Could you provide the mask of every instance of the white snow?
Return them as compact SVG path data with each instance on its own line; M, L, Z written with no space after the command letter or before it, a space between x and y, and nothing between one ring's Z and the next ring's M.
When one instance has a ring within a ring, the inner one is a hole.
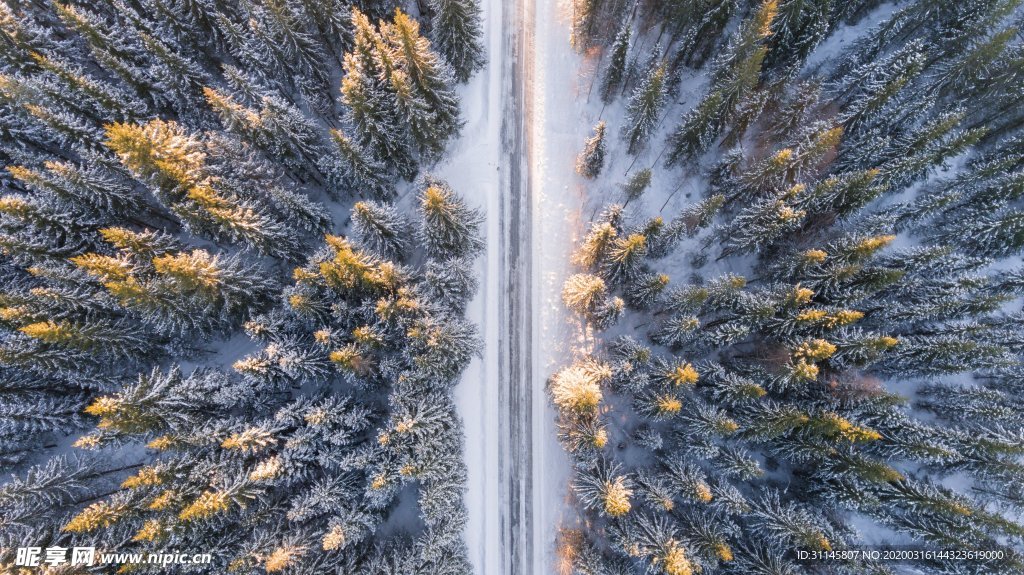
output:
M894 3L885 2L872 10L859 21L852 25L841 25L810 54L804 64L804 70L818 70L822 65L829 66L834 65L840 61L844 51L850 48L862 37L891 16L898 6Z
M578 519L569 500L570 461L557 440L556 412L547 395L545 383L552 373L565 364L583 343L575 323L569 319L560 298L561 288L569 272L569 256L589 216L584 213L585 183L574 171L574 158L597 119L593 109L587 111L585 102L592 76L580 73L593 67L593 62L587 62L569 46L571 5L570 0L526 0L533 5L534 43L532 113L527 131L530 142L530 161L533 196L532 216L533 292L533 460L533 534L534 564L531 572L537 575L557 572L555 546L559 527L574 527Z
M501 564L500 523L501 502L499 488L498 444L498 340L500 336L497 313L500 284L499 263L499 178L501 114L502 104L501 67L502 49L501 8L499 0L486 0L482 5L488 63L460 92L465 123L459 139L445 160L433 173L445 180L468 202L483 209L486 215L485 232L487 243L486 251L476 264L481 286L467 310L467 316L478 326L485 345L483 356L470 363L455 391L455 401L463 421L466 440L465 455L468 477L465 500L469 516L465 536L474 572L480 575L498 572Z

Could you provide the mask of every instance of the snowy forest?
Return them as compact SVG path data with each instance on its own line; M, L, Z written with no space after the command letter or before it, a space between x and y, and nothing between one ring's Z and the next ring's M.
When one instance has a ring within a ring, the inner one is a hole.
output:
M408 5L382 0L2 0L0 8L0 471L0 573L114 573L115 568L15 563L15 549L26 546L148 552L179 550L212 554L212 564L196 566L124 565L116 572L469 574L465 545L463 433L450 390L483 342L463 311L478 286L472 264L482 248L481 214L430 169L463 126L456 89L484 65L480 9L475 0L432 0Z
M172 573L322 575L1024 575L1024 0L0 0L0 570L1 574ZM69 549L122 554L207 554L208 562L157 564L142 559L70 564ZM863 550L904 552L895 561Z
M874 0L580 0L574 3L571 44L596 71L587 96L601 113L589 139L579 143L576 169L590 196L603 199L577 242L561 297L578 321L584 346L547 383L559 413L560 441L573 460L572 494L582 521L561 533L559 552L567 572L577 575L665 574L1024 574L1024 390L1022 386L1024 251L1023 45L1020 0L878 2ZM1000 560L965 561L939 556L895 563L833 553L830 561L800 561L796 550L830 553L880 544L999 551Z

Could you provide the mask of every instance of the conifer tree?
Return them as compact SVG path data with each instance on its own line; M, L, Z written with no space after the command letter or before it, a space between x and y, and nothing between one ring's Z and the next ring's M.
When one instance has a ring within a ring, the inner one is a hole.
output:
M605 283L600 277L587 274L575 274L567 279L563 287L562 298L566 306L573 311L582 315L587 315L593 312L603 301L607 294Z
M669 137L667 144L670 150L665 162L670 166L694 157L708 150L720 132L722 123L724 119L722 114L723 96L721 92L714 91L709 94L693 109L685 115L681 124Z
M601 4L601 0L579 0L573 2L572 11L573 20L571 24L571 39L572 43L577 49L581 51L589 47L593 39L594 29L599 20Z
M877 113L896 97L907 84L921 72L926 59L923 43L917 42L908 44L895 53L879 62L866 65L850 74L844 81L845 94L849 103L841 118L847 128L860 128L875 118Z
M656 126L668 92L668 71L665 63L655 60L646 72L634 91L627 107L627 117L622 132L624 140L628 142L628 153L635 154L645 145Z
M592 358L586 358L561 370L552 377L550 383L555 403L559 408L567 412L583 414L592 413L596 410L603 397L601 385L611 377L611 371L608 366Z
M644 235L637 232L626 237L614 240L609 247L608 256L603 267L603 274L614 284L629 282L637 278L643 270L644 259L648 251L648 238Z
M341 131L332 129L331 134L333 142L337 148L341 167L337 168L349 177L361 197L361 189L365 188L376 198L385 199L391 196L393 184L387 177L383 163L374 158L364 149Z
M834 21L834 13L838 10L829 0L787 0L779 3L777 16L772 23L773 30L772 47L769 59L780 62L801 61L811 53L830 31Z
M585 142L585 146L582 152L577 156L576 165L576 171L585 178L592 179L596 178L600 173L604 165L606 151L605 134L606 124L602 121L597 123L594 128L594 135Z
M479 283L469 258L455 258L443 261L433 261L429 262L425 271L425 279L433 297L437 298L451 309L459 311L464 310L469 300L476 291Z
M368 150L377 160L385 162L405 178L409 178L415 170L408 132L400 127L397 97L388 83L395 66L392 55L380 34L357 8L352 13L352 24L355 30L353 50L345 55L344 65L345 75L341 85L342 100L347 107L350 122L354 126L360 146Z
M599 513L611 517L620 517L630 512L632 505L630 501L633 494L632 483L628 476L621 474L619 469L616 465L601 461L592 471L578 475L573 487L575 492L587 508L597 509Z
M352 218L354 229L363 245L381 257L402 261L410 248L410 236L411 228L409 223L393 206L364 201L356 203L352 212Z
M452 68L459 82L466 82L472 74L483 66L485 59L484 49L482 45L482 30L480 8L475 0L431 0L430 5L432 12L431 26L432 36L439 52Z
M418 238L427 246L427 251L432 257L445 259L452 257L472 256L482 248L482 241L479 235L479 229L483 219L478 210L467 207L462 199L458 198L445 182L428 177L424 182L419 202L422 222Z
M623 185L623 190L625 193L627 202L637 199L643 194L650 185L652 177L652 169L645 168L638 171L629 178Z
M382 25L381 33L392 48L396 56L396 63L408 80L408 89L412 91L410 95L423 101L422 113L418 112L416 107L406 106L406 118L420 153L429 158L437 158L443 149L445 142L456 134L460 127L458 101L452 88L453 81L450 69L431 49L429 41L419 35L419 23L397 9L394 18L394 23ZM395 87L400 103L406 101L409 96L403 96L401 88ZM392 85L397 87L402 76L396 72L392 78Z
M626 21L619 30L610 49L609 63L602 78L600 87L602 101L606 104L611 103L618 93L625 78L630 39L632 31L630 23Z
M764 41L772 35L771 27L778 13L778 0L764 0L743 23L728 45L725 51L715 62L712 80L713 90L721 93L723 99L722 106L727 114L731 113L749 94L757 85L761 69L768 50Z
M626 288L624 295L627 302L632 307L638 309L646 309L652 306L659 297L669 282L669 276L662 274L655 274L647 274L638 278Z
M759 249L770 245L787 233L798 229L806 215L806 211L795 207L801 195L805 193L805 188L798 184L777 197L754 204L736 216L729 228L723 229L721 237L724 245L723 256Z

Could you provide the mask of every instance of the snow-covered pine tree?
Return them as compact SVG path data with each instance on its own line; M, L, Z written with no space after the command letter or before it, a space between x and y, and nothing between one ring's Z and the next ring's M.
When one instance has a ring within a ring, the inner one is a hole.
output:
M410 249L411 225L394 206L367 201L355 203L352 213L353 228L363 246L383 258L402 261Z
M611 103L619 92L622 84L625 79L629 48L632 31L630 22L624 21L610 49L609 62L602 78L600 87L602 101L606 104Z
M436 259L442 259L475 255L483 246L479 231L483 218L479 211L466 206L465 201L455 195L445 182L427 176L423 183L419 201L422 224L419 233L419 238L425 245L429 254Z
M483 66L485 59L480 9L476 0L430 0L429 4L433 13L431 19L431 35L437 47L438 52L444 57L452 68L458 81L466 82L473 73Z
M592 179L596 178L600 173L604 165L606 150L605 135L606 123L602 121L597 123L594 128L594 135L585 142L584 148L577 157L576 164L576 171L585 178Z
M415 171L416 164L412 156L410 137L407 127L403 127L396 94L390 84L390 77L395 66L394 57L378 31L357 8L352 13L352 25L354 29L354 44L351 52L346 53L344 63L345 74L341 85L342 101L347 107L348 120L354 126L359 145L370 152L376 160L383 162L403 177L409 179Z
M645 145L658 123L659 117L667 97L667 89L669 81L667 66L659 57L655 57L634 90L627 107L627 116L622 131L623 139L628 142L628 153L635 154Z
M432 51L429 41L419 35L419 23L399 10L395 12L393 24L382 24L381 34L391 46L398 69L402 71L408 82L405 88L401 88L403 75L393 72L392 83L401 106L406 110L405 117L420 154L427 158L437 158L443 150L445 142L456 135L461 125L457 98L453 90L454 81L451 70L443 60ZM422 108L405 104L411 97L422 101Z

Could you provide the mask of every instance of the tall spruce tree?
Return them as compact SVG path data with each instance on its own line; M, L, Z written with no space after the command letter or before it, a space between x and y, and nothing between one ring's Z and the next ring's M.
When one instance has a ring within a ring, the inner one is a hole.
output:
M440 53L452 68L458 81L466 82L473 73L482 67L485 62L485 51L482 44L483 36L480 7L475 0L430 0L429 4L432 10L431 35Z
M594 128L594 135L586 141L583 151L577 156L576 165L576 171L585 178L592 179L596 178L600 173L604 166L606 150L605 134L606 126L605 122L602 121L597 123Z
M666 64L656 59L652 61L651 65L635 89L627 107L627 117L622 131L623 139L628 142L628 153L635 154L645 145L658 123L660 114L667 98L669 81L667 76L668 70Z

